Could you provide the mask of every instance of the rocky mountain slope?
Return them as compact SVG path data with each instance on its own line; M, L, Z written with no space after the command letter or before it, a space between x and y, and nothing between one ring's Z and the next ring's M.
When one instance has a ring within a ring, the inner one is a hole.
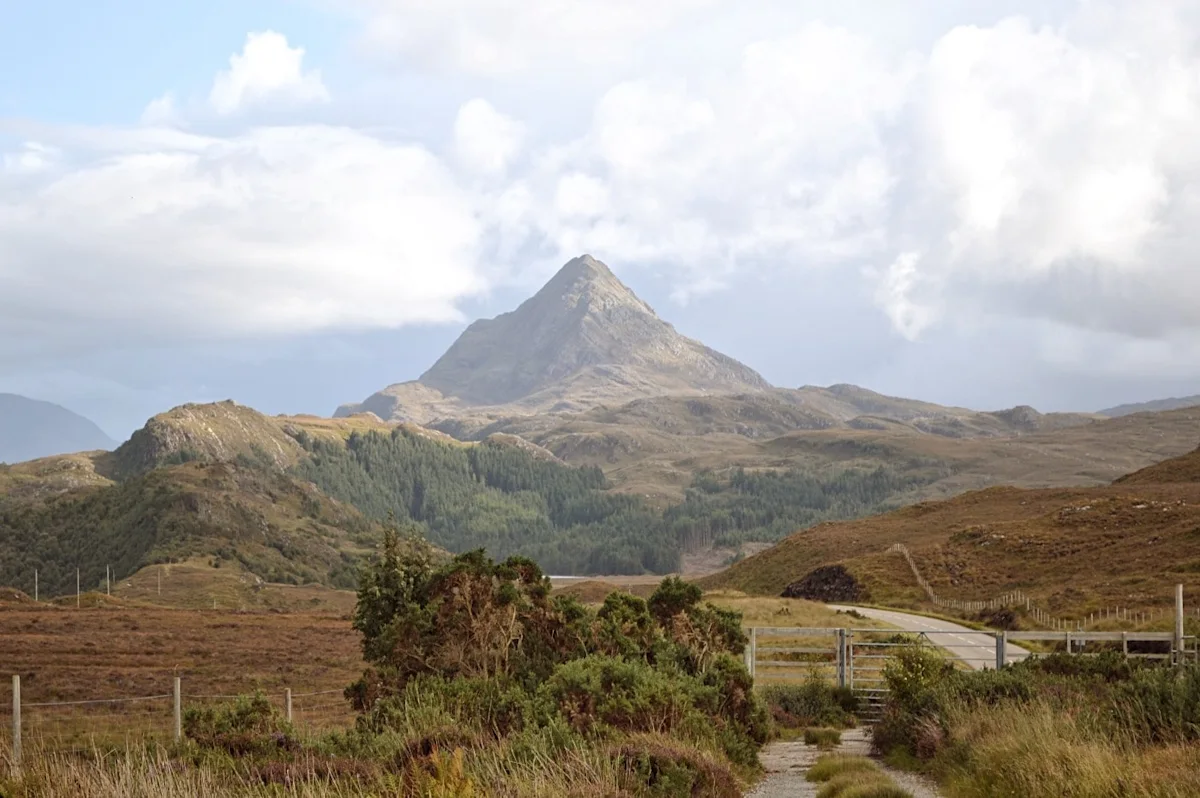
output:
M112 449L116 444L93 422L61 406L12 394L0 393L0 463L16 463L53 455L95 450Z
M771 387L759 374L739 362L677 332L617 278L606 265L586 254L567 263L543 288L513 311L471 324L441 358L414 383L394 385L358 404L339 408L339 417L368 409L386 419L426 422L441 416L461 415L470 409L487 416L549 410L566 411L627 401L633 398L671 394L723 394L761 391Z

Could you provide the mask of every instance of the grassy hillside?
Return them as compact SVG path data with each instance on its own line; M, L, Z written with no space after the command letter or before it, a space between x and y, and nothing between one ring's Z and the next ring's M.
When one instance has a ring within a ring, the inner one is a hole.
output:
M73 590L74 567L85 567L85 584L96 585L107 562L122 575L162 559L218 555L272 581L350 586L355 566L389 514L418 523L433 542L455 552L485 546L493 556L528 555L553 573L668 573L714 545L727 557L819 522L860 517L1000 483L1047 486L1098 484L1192 448L1200 434L1200 409L1141 415L1056 429L1050 421L1032 419L1051 430L1011 437L951 437L919 431L929 408L858 391L822 389L822 405L783 404L773 396L652 399L572 417L527 420L522 437L495 429L473 443L410 424L387 424L369 413L345 418L269 417L229 402L183 406L156 417L115 452L65 456L0 468L0 539L10 544L0 556L0 580L28 588L33 567L43 571L46 590ZM841 417L862 410L886 411L896 418L857 416L846 427ZM216 462L232 465L221 480L198 466Z
M1193 449L1200 438L1200 408L1060 425L1048 414L1032 432L1019 432L1011 426L988 433L957 436L927 432L930 420L907 421L865 414L829 427L825 416L789 429L779 415L756 420L757 407L766 400L718 397L695 402L645 400L614 411L599 410L577 416L516 419L486 428L524 436L570 464L600 466L616 490L646 496L662 507L682 500L696 473L707 470L720 474L740 467L752 471L797 469L811 473L884 467L904 474L939 469L940 476L891 495L891 506L947 497L994 485L1040 487L1106 484L1123 475ZM997 414L975 414L965 419L944 418L937 424L953 426L969 421L976 428ZM661 416L647 408L670 409ZM715 416L703 408L717 408Z
M287 475L233 464L196 462L164 467L119 483L87 486L32 499L0 498L0 583L30 588L36 567L43 595L74 592L77 566L84 590L101 586L107 564L120 579L149 564L206 555L217 561L236 562L267 581L291 583L318 582L341 587L354 587L358 562L373 549L381 528L353 508L332 500L310 484Z
M778 595L786 585L821 566L843 564L868 589L872 601L903 606L920 606L924 598L901 556L887 552L893 543L904 543L939 595L968 600L988 599L1019 588L1057 615L1078 617L1114 604L1132 608L1164 608L1173 602L1173 586L1181 582L1192 597L1200 590L1200 481L1151 481L1155 474L1172 477L1195 462L1195 453L1143 472L1141 480L1090 488L1026 490L1000 487L969 493L946 501L921 503L881 516L854 521L824 524L795 534L775 546L700 582L707 588L733 588L759 594Z

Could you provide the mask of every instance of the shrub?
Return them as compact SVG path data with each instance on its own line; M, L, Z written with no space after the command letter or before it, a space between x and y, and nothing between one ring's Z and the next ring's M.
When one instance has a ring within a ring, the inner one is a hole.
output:
M182 729L187 739L204 748L222 750L232 755L239 756L295 750L298 746L291 726L280 711L260 692L253 695L239 697L232 701L214 705L188 707L182 719Z
M793 728L812 726L823 726L845 728L855 726L854 714L858 708L857 698L851 690L832 687L824 680L816 676L812 676L800 685L773 685L762 688L760 694L770 708L777 722L786 727Z
M603 734L611 730L630 732L669 732L681 728L687 720L702 729L705 723L696 706L700 686L690 679L674 677L656 670L643 663L602 656L594 656L561 665L538 692L538 698L566 720L577 731L584 734ZM715 704L715 696L709 696L708 703Z
M927 701L927 697L941 680L952 678L955 672L953 665L939 653L927 647L914 645L899 648L883 668L883 676L888 688L890 698L910 711L918 711Z
M498 679L450 679L440 676L426 675L411 680L398 695L390 696L375 703L364 723L371 732L395 731L406 734L412 731L448 726L466 733L477 734L497 739L521 730L530 723L533 710L531 698L518 684Z
M1062 653L1055 653L1045 657L1027 659L1012 667L1013 671L1037 673L1072 678L1095 678L1111 683L1128 681L1137 673L1145 669L1140 660L1133 660L1116 651L1104 651L1095 656L1079 656Z
M737 779L727 765L703 754L699 750L650 738L636 738L613 748L613 755L622 770L626 786L640 795L667 798L740 798L742 791Z

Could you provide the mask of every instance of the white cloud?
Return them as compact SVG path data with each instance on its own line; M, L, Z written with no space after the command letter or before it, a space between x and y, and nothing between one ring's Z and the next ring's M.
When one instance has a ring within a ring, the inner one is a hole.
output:
M685 35L701 5L737 10L724 0L669 0L640 17L633 3L375 0L368 3L377 43L408 59L490 76L459 87L471 98L435 135L452 170L423 148L340 127L249 128L219 137L155 126L89 132L58 144L65 155L6 154L0 185L0 273L24 293L0 292L0 323L36 315L17 306L44 309L46 318L129 324L202 334L241 334L396 324L454 316L455 301L492 278L548 268L584 251L672 276L677 299L735 284L747 271L841 269L852 292L872 301L900 333L912 339L990 313L1147 343L1122 348L1164 362L1195 350L1177 342L1200 331L1200 57L1187 5L1089 2L1048 26L1017 17L944 27L903 47L882 44L878 26L813 22L783 25L710 68L689 57L608 86L573 124L556 116L558 96L548 96L518 121L501 112L557 58L560 81L582 80L573 69ZM254 34L213 86L212 106L223 114L262 103L328 99L318 72L303 69L303 52L275 33ZM176 108L168 95L147 108L147 123L162 124ZM451 82L416 73L405 80L438 96ZM76 301L54 289L66 280L105 302Z
M296 104L327 101L331 98L323 82L319 70L303 71L305 49L301 47L291 48L285 35L270 30L247 35L242 53L231 55L229 69L217 74L209 96L210 105L218 114L229 115L255 104L270 101L279 101Z
M748 47L736 72L692 81L667 79L627 81L612 87L597 103L588 132L577 140L545 152L528 178L532 192L525 219L530 235L543 243L553 262L587 250L601 253L618 262L653 263L674 268L681 284L676 296L712 290L738 269L772 265L795 268L826 266L880 252L894 180L881 130L903 105L910 68L882 60L865 40L843 29L812 23L790 36Z
M487 75L518 73L547 63L582 64L609 63L627 53L642 38L696 12L716 4L719 0L659 0L653 4L634 0L456 0L435 3L428 0L352 0L365 13L365 35L368 46L377 53L413 60L425 65Z
M915 301L913 297L920 274L918 266L921 260L921 252L905 252L898 257L877 280L875 303L884 310L895 329L909 339L915 339L935 320L933 311L927 306Z
M454 138L455 152L459 162L470 171L486 176L499 176L506 170L521 148L523 133L520 123L500 113L488 101L476 98L460 107L454 124Z
M164 341L183 337L218 338L352 328L382 327L459 318L454 302L485 287L487 278L477 270L478 223L471 202L437 158L420 147L393 143L340 127L301 126L250 130L232 137L202 139L202 146L141 146L117 153L75 151L76 168L50 173L32 190L13 197L0 190L0 280L0 342L0 349L26 350L42 346L84 347L112 345L124 334Z
M1181 327L1200 328L1200 272L1192 265L1200 251L1196 181L1200 176L1200 57L1195 40L1177 34L1172 5L1104 6L1085 6L1069 25L1036 29L1018 17L987 28L959 27L945 34L932 50L917 99L922 112L912 133L921 146L920 170L909 176L926 205L941 208L941 220L921 232L936 253L920 263L924 280L947 287L946 302L979 303L1089 327L1143 335L1159 335Z
M11 175L33 175L51 169L60 157L59 151L55 148L39 142L24 142L20 149L14 152L4 153L0 159L0 163L3 167L2 171Z
M168 92L149 103L143 111L140 118L142 124L154 126L175 126L181 124L182 118L176 103L175 97L172 92Z

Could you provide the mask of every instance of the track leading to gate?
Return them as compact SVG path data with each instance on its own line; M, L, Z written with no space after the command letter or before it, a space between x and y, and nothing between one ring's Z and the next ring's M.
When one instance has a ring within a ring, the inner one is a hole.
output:
M973 669L995 668L996 658L996 640L992 633L980 632L958 624L934 618L895 611L845 605L829 605L831 609L845 611L853 610L867 617L890 624L902 630L914 633L927 633L931 643L945 649ZM1030 652L1011 643L1005 645L1005 660L1009 663L1020 661L1028 657Z

